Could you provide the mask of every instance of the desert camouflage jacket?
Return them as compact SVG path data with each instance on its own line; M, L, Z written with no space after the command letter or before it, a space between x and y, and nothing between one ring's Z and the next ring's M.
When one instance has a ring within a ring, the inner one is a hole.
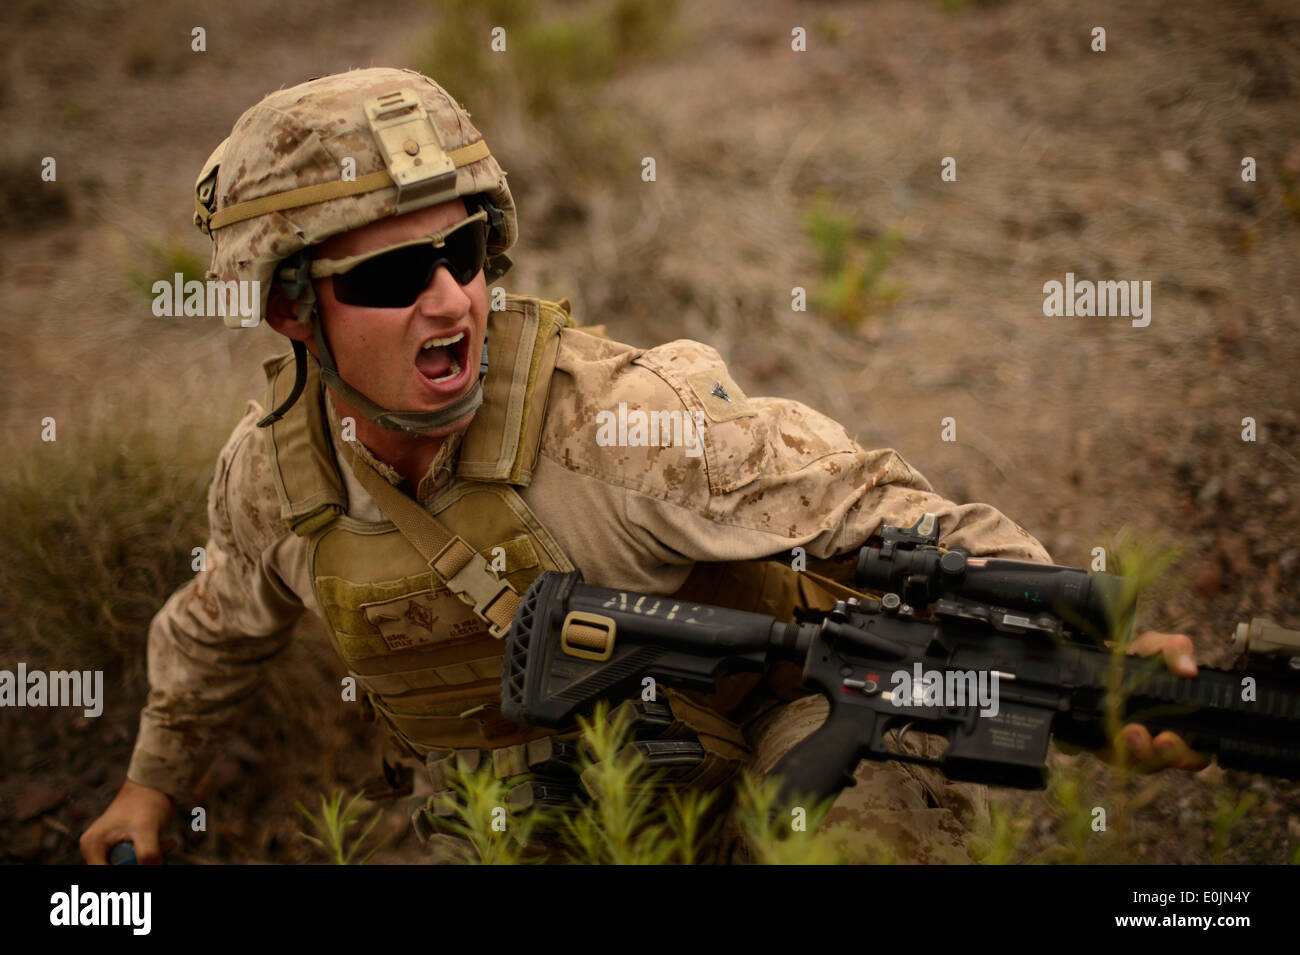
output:
M1043 545L987 504L956 504L943 498L893 450L865 450L841 425L793 400L745 396L715 350L685 339L642 350L574 328L564 328L560 340L538 452L529 483L516 490L586 579L598 585L667 594L679 589L697 561L749 561L802 548L811 559L853 552L884 524L911 525L926 511L938 513L945 546L966 546L973 554L1048 561ZM304 610L319 614L308 573L307 542L290 531L283 519L267 448L255 424L264 411L253 401L219 456L209 496L210 535L206 569L176 591L153 619L148 638L151 691L127 776L135 782L182 798L222 728L257 688L266 662L284 648ZM458 440L447 441L416 492L426 507L454 486ZM384 513L358 482L336 446L348 496L347 516L366 522L385 521ZM664 413L653 423L635 413L646 408ZM370 459L395 484L397 473Z

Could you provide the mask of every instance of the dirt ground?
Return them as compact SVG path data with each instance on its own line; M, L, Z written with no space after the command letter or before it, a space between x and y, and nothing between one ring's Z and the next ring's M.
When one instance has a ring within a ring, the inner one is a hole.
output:
M1203 661L1226 666L1232 627L1254 615L1300 627L1300 111L1300 15L1291 3L804 2L682 4L656 54L588 86L560 90L560 108L544 125L511 103L493 116L450 76L434 75L464 99L511 179L522 227L507 290L571 300L577 319L639 346L686 336L717 346L746 393L795 397L845 423L865 447L894 447L951 500L991 502L1042 540L1058 563L1083 567L1122 530L1179 554L1141 614L1144 627L1190 634ZM155 318L132 272L158 277L158 248L177 247L204 259L208 241L191 227L193 178L242 111L270 90L358 65L423 65L438 5L394 0L376 17L349 3L148 3L13 0L0 11L3 191L0 195L0 433L10 454L40 454L39 420L52 415L70 430L116 416L175 413L212 427L214 455L246 397L261 395L259 359L284 349L270 329L228 331L216 323ZM215 821L181 861L311 861L292 803L372 774L372 730L302 689L338 679L322 636L307 628L203 785ZM104 717L89 722L56 710L0 712L0 859L28 862L75 862L77 836L118 789L129 757L144 686L125 676ZM1217 770L1159 776L1133 817L1134 861L1282 863L1300 837L1300 792L1294 784ZM791 309L791 289L825 282L805 220L821 195L852 222L851 246L892 252L853 321ZM1072 272L1078 279L1150 281L1151 319L1045 317L1042 285ZM1044 794L1000 793L998 799L1030 823L1018 858L1028 859L1060 838ZM1216 856L1210 830L1216 807L1252 793L1255 801ZM419 858L395 810L384 819L396 843L377 862ZM592 142L617 144L575 165L572 154ZM1105 792L1107 773L1088 756L1080 764ZM40 180L44 156L57 158L57 182ZM190 50L192 27L207 29L207 51ZM641 181L643 156L656 158L656 182ZM807 52L790 49L795 26L807 30ZM956 181L940 179L943 157L956 159ZM1089 49L1096 26L1106 28L1106 51ZM1255 159L1256 181L1242 181L1243 157ZM951 416L958 440L940 434Z

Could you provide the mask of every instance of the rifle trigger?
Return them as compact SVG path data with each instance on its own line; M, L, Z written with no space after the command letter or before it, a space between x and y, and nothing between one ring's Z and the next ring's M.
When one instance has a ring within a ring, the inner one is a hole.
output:
M895 732L895 739L900 753L905 752L903 741L905 734L912 728L912 723L909 722Z

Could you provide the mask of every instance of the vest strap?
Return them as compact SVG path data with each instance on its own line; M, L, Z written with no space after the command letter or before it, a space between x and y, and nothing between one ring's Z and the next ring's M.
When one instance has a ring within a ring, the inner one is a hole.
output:
M402 534L428 563L436 578L473 609L475 614L487 624L493 638L502 639L506 634L522 598L509 582L496 577L483 557L418 503L395 487L356 454L350 443L343 442L347 457L358 480L394 523Z
M429 690L424 684L434 677L443 686L458 687L488 679L499 679L503 656L497 655L467 660L463 662L411 670L380 674L364 674L349 668L348 673L363 690L382 696L388 696Z

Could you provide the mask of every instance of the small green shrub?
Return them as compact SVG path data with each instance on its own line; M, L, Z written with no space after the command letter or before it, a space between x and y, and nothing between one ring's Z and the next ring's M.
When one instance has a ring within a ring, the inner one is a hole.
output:
M724 805L718 793L668 785L629 742L627 711L611 711L601 704L589 720L580 719L584 753L578 771L588 797L580 807L564 812L534 809L513 811L505 797L516 780L497 781L487 765L472 773L451 769L447 775L458 798L453 815L439 820L439 830L459 838L464 846L462 861L471 863L560 862L572 864L709 864L726 862L732 845L724 833ZM806 831L792 832L789 822L773 811L779 787L774 779L756 780L744 773L736 786L735 823L753 861L764 864L820 864L840 859L833 838L817 831L830 802L808 812ZM492 821L503 819L506 825L496 828Z
M354 839L349 840L349 829L361 821L361 810L358 804L363 797L362 793L355 794L345 807L341 804L345 794L336 790L329 799L320 794L321 816L319 820L299 802L295 804L319 834L319 837L299 833L306 839L323 850L335 865L351 865L353 859L382 817L382 810L378 810L358 836ZM354 864L363 865L388 842L386 838L381 840Z
M892 226L876 238L864 239L863 230L853 214L837 209L827 195L820 195L804 219L804 228L817 251L824 282L814 291L813 300L817 306L849 324L858 324L878 303L894 301L901 291L895 284L883 280L894 255L902 243L902 232Z
M182 283L205 280L208 262L188 246L185 242L173 240L165 243L148 242L145 246L143 260L128 266L125 270L126 277L132 286L152 300L155 294L153 289L155 282L164 281L170 286L179 272Z

